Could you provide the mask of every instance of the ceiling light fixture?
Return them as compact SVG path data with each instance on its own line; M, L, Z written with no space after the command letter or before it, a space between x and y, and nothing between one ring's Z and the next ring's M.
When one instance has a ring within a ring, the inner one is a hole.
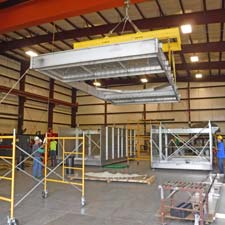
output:
M199 79L202 78L202 74L201 73L197 73L196 75L195 73L195 78Z
M37 56L39 55L35 52L31 50L24 52L31 57Z
M101 86L101 83L99 81L95 80L93 83L93 85L97 87Z
M199 57L197 56L191 56L190 58L191 62L198 62L199 61Z
M148 81L148 79L146 78L141 78L141 82L143 83L147 83Z
M182 25L181 28L182 33L185 34L192 33L192 26L189 24L184 24L186 25Z

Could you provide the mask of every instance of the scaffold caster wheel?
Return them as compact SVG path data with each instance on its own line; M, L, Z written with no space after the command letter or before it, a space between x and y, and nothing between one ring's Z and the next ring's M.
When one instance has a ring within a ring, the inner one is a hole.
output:
M194 219L195 219L194 221L194 225L199 225L200 221L200 215L197 213L194 214Z
M81 200L81 207L84 207L86 205L86 201L84 197L82 197Z
M48 191L46 190L47 191L42 191L42 198L45 199L48 197Z
M14 218L9 218L8 216L8 219L7 224L10 225L19 225L19 224L18 220Z

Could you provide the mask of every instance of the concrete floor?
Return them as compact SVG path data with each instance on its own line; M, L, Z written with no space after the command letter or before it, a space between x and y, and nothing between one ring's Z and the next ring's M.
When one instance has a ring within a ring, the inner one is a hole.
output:
M154 185L141 184L136 184L114 183L96 182L90 181L86 182L86 195L87 205L81 209L80 204L80 193L72 187L68 185L50 183L48 187L49 195L47 199L41 199L42 187L37 188L32 194L15 209L15 216L19 221L19 225L60 225L64 224L91 225L160 225L160 220L156 215L159 208L159 202L160 196L159 194L158 185L169 180L188 180L197 181L201 180L207 175L205 172L181 171L166 171L164 170L150 171L148 164L142 161L138 167L134 161L129 169L115 170L113 171L146 174L154 174L158 177ZM36 182L17 171L16 188L16 200L20 199L27 191L31 189ZM9 204L0 201L0 225L6 225L6 217L8 214ZM0 195L7 195L8 186L6 181L0 181ZM220 200L219 205L218 212L225 213L225 195L223 194ZM175 225L190 225L194 223L190 222L174 221L168 221L168 224ZM225 225L225 220L217 219L214 224L221 225ZM103 170L105 169L88 168L89 171Z

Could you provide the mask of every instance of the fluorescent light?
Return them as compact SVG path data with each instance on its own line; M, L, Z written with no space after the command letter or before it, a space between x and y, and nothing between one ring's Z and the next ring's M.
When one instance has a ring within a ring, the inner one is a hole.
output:
M191 62L198 62L199 61L199 57L197 56L191 56L190 58Z
M148 79L146 78L141 78L141 82L143 83L147 83L148 81Z
M181 30L183 34L187 34L192 32L192 26L190 24L186 24L181 26Z
M195 73L195 78L199 78L198 79L202 78L202 74L201 73L197 73L196 75Z
M98 87L101 86L101 83L97 81L95 81L94 80L93 85Z
M37 56L39 55L35 52L31 50L24 52L28 55L32 57Z

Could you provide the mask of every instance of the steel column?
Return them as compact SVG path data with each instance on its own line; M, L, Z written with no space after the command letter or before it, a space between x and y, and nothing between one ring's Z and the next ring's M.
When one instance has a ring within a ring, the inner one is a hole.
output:
M118 132L117 141L117 158L120 158L120 128L117 128Z
M168 155L168 136L169 135L165 134L165 157L167 161Z
M18 114L18 119L17 130L18 134L22 134L23 133L24 117L24 106L26 99L26 97L24 96L19 96ZM24 75L24 74L29 67L29 65L24 63L22 63L21 66L20 73L20 77L23 76L23 77L20 81L19 86L19 90L24 92L25 90L25 85L26 75Z
M160 149L159 154L159 160L161 161L163 159L162 156L162 128L160 123L159 132L159 151Z
M115 138L114 135L115 135L114 131L114 127L112 127L112 159L116 158L115 157L115 147L113 146L115 146L114 142Z
M107 101L105 101L104 104L104 125L107 126Z
M77 98L77 89L73 88L72 89L72 94L71 101L73 105L71 108L71 127L75 128L77 126L76 122L77 110L76 102Z
M48 105L48 129L53 128L53 110L55 106L55 104L50 102L49 100ZM49 99L53 99L54 97L54 79L50 78L49 83Z
M190 95L190 82L188 81L187 93L188 95L188 122L190 128L191 126L191 110Z
M213 164L213 153L212 155L213 149L213 136L210 134L214 133L212 131L212 126L210 120L208 124L209 128L209 148L210 154L209 152L210 156L210 162L212 166Z
M106 137L105 142L105 152L106 154L105 159L108 160L108 154L109 156L108 147L108 127L106 127L105 130L105 139Z

